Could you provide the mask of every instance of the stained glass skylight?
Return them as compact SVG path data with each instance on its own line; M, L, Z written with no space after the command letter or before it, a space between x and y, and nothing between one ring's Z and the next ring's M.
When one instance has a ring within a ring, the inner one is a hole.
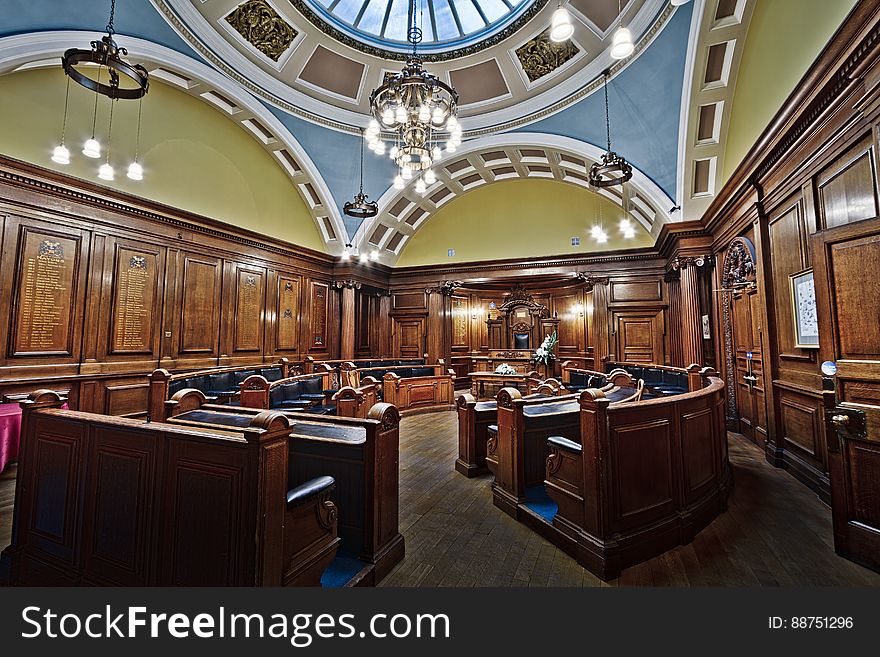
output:
M424 34L419 49L423 53L452 50L476 43L497 33L525 13L536 0L416 0L417 23ZM341 31L368 45L388 50L405 51L410 47L407 41L411 0L305 0L317 15Z

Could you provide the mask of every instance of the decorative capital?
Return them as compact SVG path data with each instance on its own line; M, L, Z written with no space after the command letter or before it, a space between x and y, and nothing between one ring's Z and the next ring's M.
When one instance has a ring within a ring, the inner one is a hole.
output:
M710 266L713 262L714 259L712 255L700 255L696 256L678 256L671 261L671 267L674 272L692 266L699 267Z
M609 285L609 277L605 276L596 276L583 272L577 272L576 276L579 282L583 283L586 287L586 291L592 290L595 285Z
M427 288L425 292L429 294L434 293L439 293L444 296L452 296L458 288L463 286L463 281L445 280L436 287Z
M362 283L353 279L345 279L343 280L333 280L333 286L338 289L348 288L349 289L361 289Z

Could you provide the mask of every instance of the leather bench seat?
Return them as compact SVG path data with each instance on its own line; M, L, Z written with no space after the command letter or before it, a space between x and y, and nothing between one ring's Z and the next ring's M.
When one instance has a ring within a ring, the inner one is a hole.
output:
M335 414L336 410L335 405L324 405L325 395L321 377L317 376L271 386L269 393L269 408L276 409L299 410L319 414Z

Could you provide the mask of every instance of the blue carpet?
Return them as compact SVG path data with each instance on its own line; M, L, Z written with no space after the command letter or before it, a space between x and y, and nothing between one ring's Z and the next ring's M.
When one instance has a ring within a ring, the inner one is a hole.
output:
M335 558L326 569L322 575L321 580L321 586L324 588L341 588L357 574L365 565L362 561L343 553L338 553Z
M525 492L526 498L525 506L536 513L549 522L554 518L558 510L557 504L547 495L544 485L541 484L527 488Z

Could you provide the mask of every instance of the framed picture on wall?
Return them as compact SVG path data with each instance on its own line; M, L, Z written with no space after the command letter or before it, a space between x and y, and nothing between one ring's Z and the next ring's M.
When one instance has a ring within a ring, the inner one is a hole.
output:
M819 333L813 270L811 268L790 276L790 281L795 337L795 348L814 349L819 348Z

